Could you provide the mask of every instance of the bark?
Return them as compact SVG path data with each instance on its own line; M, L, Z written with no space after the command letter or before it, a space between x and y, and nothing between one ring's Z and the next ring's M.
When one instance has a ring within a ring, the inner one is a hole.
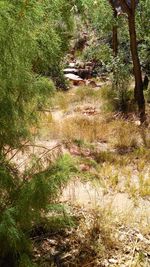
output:
M127 0L119 0L120 5L124 13L125 12L128 16L128 20L130 39L130 46L132 58L134 72L135 80L135 88L134 93L135 99L138 105L139 116L140 118L141 123L142 123L146 120L145 109L145 101L143 91L143 86L142 75L139 57L138 54L138 50L136 33L135 16L136 6L136 2L135 0L131 0L131 5L129 6L126 1ZM116 53L117 55L118 44L116 47L117 42L116 41L117 35L116 30L118 30L114 28L113 31L113 41L114 39L113 46L114 55ZM115 9L116 11L114 1L110 0L109 1L114 11ZM116 48L117 46L117 50Z
M139 114L141 122L143 123L145 120L145 103L143 91L143 85L141 68L138 53L137 40L136 35L135 16L135 12L133 11L131 15L128 16L129 31L130 37L130 46L132 58L133 63L133 67L135 79L135 89L134 93L135 99L138 105Z
M118 28L116 24L116 22L113 26L112 33L112 45L114 57L116 57L118 53ZM109 0L110 3L112 7L114 18L116 21L117 17L117 12L113 1L111 0Z
M112 43L114 57L116 57L118 53L118 28L116 24L113 26L113 30ZM118 11L114 10L114 15L115 21L117 18L117 12Z

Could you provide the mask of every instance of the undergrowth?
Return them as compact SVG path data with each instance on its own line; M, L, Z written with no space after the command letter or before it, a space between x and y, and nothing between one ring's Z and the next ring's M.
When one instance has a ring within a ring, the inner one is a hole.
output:
M30 261L31 249L30 236L29 234L30 230L38 225L46 218L48 210L47 205L54 204L63 187L69 179L71 173L75 171L73 163L70 157L65 155L59 158L56 163L54 163L44 170L38 171L31 175L21 177L11 165L6 162L1 165L0 170L0 186L1 184L0 193L1 193L0 206L0 266L6 266L7 262L9 267L14 266L28 266L32 265ZM60 226L61 222L66 223L69 223L64 221L56 215L57 226ZM54 224L54 217L49 220L49 226ZM57 215L57 210L54 211Z

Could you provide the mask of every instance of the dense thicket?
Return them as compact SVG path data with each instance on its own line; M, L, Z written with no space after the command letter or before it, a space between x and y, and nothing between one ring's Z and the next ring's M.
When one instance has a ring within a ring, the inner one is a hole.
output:
M58 80L60 76L60 67L63 56L66 51L68 44L69 33L72 25L69 14L71 7L68 1L44 1L30 1L0 1L0 53L1 57L0 62L0 110L1 114L0 125L1 130L0 137L0 148L7 144L13 146L18 143L20 138L25 138L27 132L26 130L29 123L35 119L35 113L38 104L42 105L42 103L46 98L54 89L52 82L48 79L40 77L43 74L53 78L54 75Z
M30 249L29 238L29 231L34 225L39 223L46 213L47 204L53 202L62 186L68 180L72 167L72 163L68 157L60 158L57 163L51 166L46 165L46 169L41 165L39 159L32 164L25 174L20 172L7 156L11 154L11 159L15 153L24 148L24 144L29 140L30 134L30 129L37 121L37 111L55 91L55 87L52 81L57 82L61 80L61 66L63 57L67 49L72 27L72 20L70 16L70 12L72 7L70 1L60 0L50 1L46 0L42 1L28 0L4 0L0 2L0 266L30 266L29 253Z

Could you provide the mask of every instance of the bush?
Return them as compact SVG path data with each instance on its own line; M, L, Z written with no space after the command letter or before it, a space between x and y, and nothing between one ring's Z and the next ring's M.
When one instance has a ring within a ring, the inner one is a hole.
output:
M130 76L129 73L129 68L125 66L125 65L122 58L118 57L116 57L113 62L112 69L113 67L112 80L112 86L104 86L101 90L101 95L104 100L106 100L107 104L106 106L106 110L111 111L117 111L125 113L132 109L133 109L134 105L131 106L130 100L133 98L133 91L129 89Z
M0 266L20 266L27 267L31 266L30 261L30 254L31 248L29 240L29 232L32 227L40 222L41 219L46 216L46 207L48 203L53 203L56 199L61 188L67 181L72 170L72 164L69 158L65 156L59 159L56 164L44 168L37 158L37 164L23 174L21 174L17 167L8 160L8 155L17 153L25 149L23 144L29 141L31 127L37 122L37 110L42 107L55 90L52 80L41 76L49 76L49 70L56 66L59 71L61 63L68 46L69 34L71 30L71 22L70 11L73 5L65 0L45 1L2 0L0 3L0 35L1 39L0 46Z
M21 177L17 174L15 169L6 162L2 163L0 169L0 223L0 266L22 266L30 267L30 258L31 248L29 232L34 227L42 222L46 216L51 204L55 203L56 199L61 191L62 187L67 183L71 173L75 170L72 161L68 155L58 158L56 163L53 164L45 170L37 171L33 175L31 169L27 176ZM27 262L22 265L23 261ZM47 209L48 203L49 207Z
M115 94L115 99L114 97L115 102L116 110L123 112L126 112L128 108L128 100L130 99L129 96L130 95L128 89L130 78L129 71L129 67L125 65L122 56L119 56L115 58L113 64L113 84L112 88Z

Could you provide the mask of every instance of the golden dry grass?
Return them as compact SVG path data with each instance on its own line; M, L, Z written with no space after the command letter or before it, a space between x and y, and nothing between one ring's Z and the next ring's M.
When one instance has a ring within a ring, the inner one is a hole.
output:
M88 161L95 162L92 164L87 163L95 170L88 175L87 174L87 179L96 179L95 178L100 180L102 185L107 191L112 190L116 191L127 192L134 198L138 197L136 196L147 197L150 195L149 184L149 180L144 178L150 162L150 152L148 148L150 143L149 129L136 125L134 121L116 118L113 113L105 113L100 110L98 114L87 115L83 114L81 109L79 107L78 112L72 111L72 107L75 105L76 107L85 101L93 104L93 100L105 103L105 100L109 97L110 91L110 87L100 89L95 92L93 88L85 87L80 87L66 93L60 92L56 93L56 94L52 101L54 107L63 112L63 116L59 118L54 117L50 114L41 114L41 124L42 126L39 134L49 139L57 139L72 142L77 141L81 145L90 144L89 148L92 152L92 158L90 159L85 159L84 164ZM107 148L106 151L97 150L97 143L105 143ZM136 172L137 178L135 182L132 178ZM68 114L65 115L64 111L67 111ZM99 99L103 96L104 100ZM81 161L83 164L83 156ZM94 149L90 147L92 145Z
M103 111L107 109L111 110L110 106L106 106L111 93L110 88L102 88L97 91L90 88L80 87L66 93L58 92L52 100L52 108L55 108L56 112L61 111L63 115L59 117L54 114L42 114L41 119L41 126L39 134L50 140L56 139L68 141L69 145L64 148L71 153L70 147L79 149L79 154L72 154L75 160L78 171L76 178L85 183L89 183L97 189L98 187L102 189L103 197L108 199L107 206L104 207L103 199L99 204L93 204L93 210L88 211L89 218L86 213L84 218L77 229L76 234L79 234L79 249L88 255L90 246L95 256L87 257L82 264L82 266L96 266L96 258L102 259L106 257L106 253L112 252L114 248L118 246L118 242L116 235L118 232L120 225L131 227L137 227L145 234L149 233L149 223L148 219L149 213L143 207L138 214L134 211L139 209L138 205L138 201L148 201L150 196L150 148L150 138L149 129L136 125L134 121L124 119L115 117L113 112L109 113ZM132 208L120 213L115 213L113 203L113 197L119 194L126 195L128 200L133 204ZM84 114L82 107L86 104L98 108L98 114ZM138 258L135 266L140 267ZM104 149L102 149L101 144L105 144ZM73 236L73 238L78 240L78 236ZM86 154L86 150L91 152ZM119 244L121 250L121 244Z
M82 115L74 115L76 116L66 118L63 122L62 125L62 135L66 138L70 140L76 140L74 139L82 140L86 142L92 142L100 140L102 141L106 141L109 135L109 130L107 124L104 122L98 117L97 116L91 117L86 116Z

